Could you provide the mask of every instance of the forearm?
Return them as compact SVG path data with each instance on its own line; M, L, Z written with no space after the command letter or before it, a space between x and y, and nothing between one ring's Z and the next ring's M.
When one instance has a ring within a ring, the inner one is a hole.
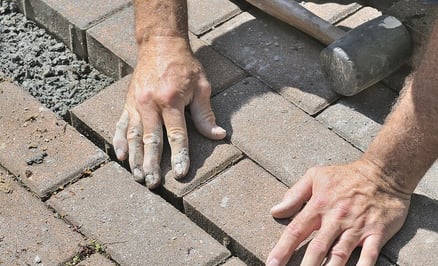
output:
M413 78L412 82L408 82L405 87L399 102L389 116L381 131L372 143L363 158L370 161L381 169L384 175L393 186L407 194L412 193L418 183L428 169L438 157L438 52L438 25L436 23L420 65Z
M148 41L152 36L171 37L181 37L187 39L188 35L187 8L187 0L135 0L134 5L135 5L136 39L138 44L140 45Z

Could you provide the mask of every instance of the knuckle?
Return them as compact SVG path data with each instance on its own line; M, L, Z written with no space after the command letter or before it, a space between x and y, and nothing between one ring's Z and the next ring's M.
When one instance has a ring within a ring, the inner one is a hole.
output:
M315 238L310 243L308 247L309 251L313 253L314 254L323 254L325 255L329 248L328 242L321 239Z
M156 146L160 145L161 141L161 137L156 134L152 133L150 134L144 134L143 137L143 141L144 145L149 145Z
M169 129L168 134L168 139L170 144L182 144L187 142L187 138L186 134L184 130L179 128L172 128L174 129Z
M297 239L302 239L303 235L303 233L299 224L292 222L286 227L285 232L285 233L292 237L292 238Z
M133 127L129 129L127 133L127 137L128 141L137 140L141 139L142 137L142 130L139 129L135 127Z
M150 103L154 101L154 94L152 90L148 89L143 89L137 93L135 98L137 106L138 105L145 105Z
M330 253L331 256L334 256L339 258L344 262L346 262L349 258L349 252L347 252L347 251L337 247L333 247Z

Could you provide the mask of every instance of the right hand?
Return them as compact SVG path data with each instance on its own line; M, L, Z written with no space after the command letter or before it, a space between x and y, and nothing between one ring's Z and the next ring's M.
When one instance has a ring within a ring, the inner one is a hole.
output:
M184 111L186 105L190 105L191 116L198 131L207 138L216 140L223 139L226 135L226 131L217 125L210 104L211 87L200 63L194 56L186 39L181 37L155 36L139 47L138 63L135 69L130 82L124 110L118 122L113 140L114 149L119 160L125 160L128 156L131 170L137 182L145 182L150 189L156 188L161 182L160 163L163 144L163 135L162 126L165 126L172 153L171 160L173 174L176 179L184 177L187 173L190 165L188 139Z

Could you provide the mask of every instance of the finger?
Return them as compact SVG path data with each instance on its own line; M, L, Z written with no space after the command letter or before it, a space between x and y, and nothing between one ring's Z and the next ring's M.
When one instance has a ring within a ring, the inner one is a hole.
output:
M380 251L384 244L381 237L376 235L371 235L365 239L363 245L359 260L357 264L359 266L371 266L376 264Z
M128 110L124 109L120 118L116 125L116 128L115 133L113 139L113 144L116 156L118 160L122 161L127 159L128 155L128 144L127 135L129 120L129 115Z
M191 114L192 118L197 129L202 135L210 139L217 140L223 139L226 135L226 131L221 127L216 124L215 116L212 110L210 100L211 92L211 88L210 84L203 73L198 81L197 86L195 90L193 100L190 106Z
M160 163L162 154L163 144L163 136L162 121L159 114L155 109L150 106L143 106L141 116L143 127L143 155L144 153L143 163L144 179L146 186L150 189L154 189L158 187L161 183L161 174Z
M286 192L284 196L282 201L271 209L271 215L276 218L288 218L296 214L306 201L310 199L312 192L312 179L306 176L302 178Z
M341 233L341 229L339 225L334 221L330 221L323 224L320 230L317 234L315 238L310 242L306 251L303 259L301 265L321 265L328 252L334 241L338 238Z
M327 261L325 265L328 266L341 266L346 264L352 253L355 248L356 248L360 241L360 235L356 234L350 230L343 233L342 234L336 244L331 248L329 256Z
M309 213L305 207L302 212L298 214L286 228L282 234L279 240L273 249L270 253L268 257L266 265L271 266L285 265L289 260L300 243L307 239L312 232L316 229L319 224L317 216L313 213Z
M186 175L189 169L190 163L188 142L188 138L185 119L184 114L184 106L178 108L168 108L164 109L162 114L167 133L168 139L171 149L171 158L172 170L176 179L180 179Z
M139 114L135 111L129 113L130 120L128 125L127 138L129 150L129 164L135 181L141 183L144 181L142 168L143 156L143 151L142 138L143 130L141 120Z

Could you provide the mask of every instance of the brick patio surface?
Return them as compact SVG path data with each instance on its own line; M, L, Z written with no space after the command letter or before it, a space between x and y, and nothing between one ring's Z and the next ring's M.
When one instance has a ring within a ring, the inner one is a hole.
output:
M114 135L116 123L122 110L130 76L137 62L134 34L133 6L130 0L105 1L27 0L18 2L21 10L67 44L74 52L117 81L90 99L70 111L71 125L61 120L32 97L0 75L0 265L262 265L289 220L274 220L268 210L283 197L283 193L312 166L347 163L360 157L380 129L398 95L403 71L353 97L341 97L331 90L319 67L319 53L324 47L312 38L252 7L244 1L214 0L188 0L190 41L194 52L204 66L213 88L212 103L218 122L229 133L224 141L210 141L198 134L188 116L187 120L190 142L191 168L186 178L177 181L170 174L170 147L165 143L162 164L164 184L153 193L133 180L125 162L118 162L115 158L111 141ZM437 265L438 258L438 163L434 163L414 193L407 222L397 235L386 244L381 252L377 265ZM353 28L381 14L381 10L349 1L318 1L302 2L309 10L346 30ZM427 32L423 22L431 19L426 12L415 35L415 40L419 46ZM299 265L309 239L298 248L288 265ZM404 14L404 8L390 7L390 14ZM360 252L357 248L347 265L354 265ZM417 29L415 19L407 21L410 28Z

